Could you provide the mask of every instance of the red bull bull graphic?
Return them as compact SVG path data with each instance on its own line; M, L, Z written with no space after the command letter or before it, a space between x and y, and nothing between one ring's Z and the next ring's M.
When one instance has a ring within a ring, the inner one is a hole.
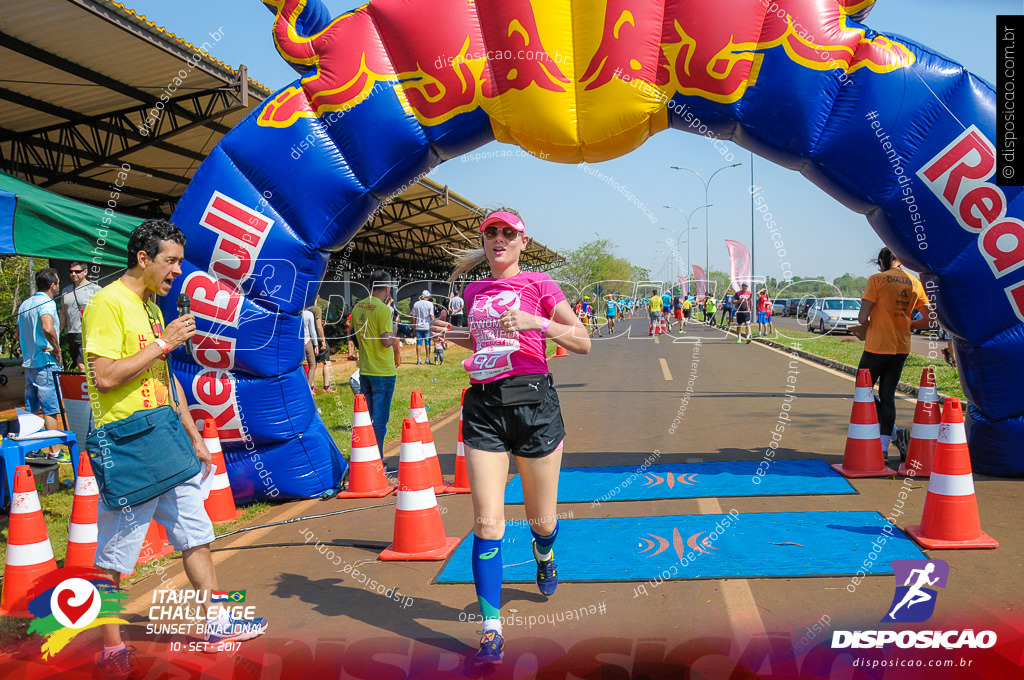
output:
M169 320L177 314L172 302L183 289L192 296L199 327L194 355L178 351L173 358L194 409L224 425L231 485L240 499L315 496L336 486L346 465L315 411L301 372L300 313L313 300L330 252L341 249L387 197L440 163L495 140L514 143L532 155L561 162L600 161L627 153L669 126L740 145L787 167L800 166L813 182L859 212L935 296L939 321L955 338L963 383L970 399L968 435L976 473L1024 476L1024 459L1015 443L1024 438L1024 398L1013 379L1024 373L1024 206L1019 188L994 186L991 164L995 128L993 87L946 59L906 38L882 35L864 25L872 0L607 0L583 3L566 0L375 0L334 18L319 0L266 0L276 13L271 28L278 51L301 75L228 134L203 163L178 205L173 219L188 233L185 270L163 311Z

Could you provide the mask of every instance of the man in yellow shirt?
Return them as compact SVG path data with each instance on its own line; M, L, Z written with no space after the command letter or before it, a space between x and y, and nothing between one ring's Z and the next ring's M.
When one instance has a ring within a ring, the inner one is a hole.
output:
M650 316L650 327L648 335L652 335L656 328L660 329L663 307L663 301L659 293L655 291L648 301Z
M141 551L148 526L153 519L163 525L174 548L181 551L186 573L194 589L209 591L219 589L208 543L215 539L212 524L205 511L200 481L210 474L211 456L187 409L184 391L167 364L167 354L184 344L195 332L195 317L190 314L180 316L165 327L160 309L153 300L153 295L167 296L181 271L186 236L166 219L144 221L131 235L128 246L128 271L119 279L102 289L91 298L83 318L89 399L96 427L125 419L138 411L172 404L168 390L176 389L179 416L203 468L193 477L156 498L134 506L111 508L98 502L96 567L107 573L116 585L122 573L131 573ZM104 650L96 662L102 677L127 678L135 672L134 649L124 646L117 623L102 626ZM249 639L263 633L268 625L264 618L238 619L225 614L205 624L207 643ZM154 446L152 456L160 456L159 446Z
M392 310L385 302L391 295L391 278L385 271L377 270L371 273L371 294L354 306L352 313L352 325L360 350L359 360L360 390L365 396L378 446L383 456L383 447L397 375L397 366L401 364L400 343L392 317Z

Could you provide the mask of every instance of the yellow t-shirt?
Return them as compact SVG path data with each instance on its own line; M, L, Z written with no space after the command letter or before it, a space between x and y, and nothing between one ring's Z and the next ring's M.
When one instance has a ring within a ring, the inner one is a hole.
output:
M663 307L663 299L659 296L655 295L650 298L649 303L649 308L651 312L658 312L662 311Z
M135 355L162 334L163 318L159 307L151 300L144 305L140 297L124 285L120 279L97 292L88 303L83 320L83 330L86 341L85 353L116 360ZM94 388L91 371L87 376L89 395L96 427L126 418L139 410L156 408L168 404L168 388L171 380L166 357L162 357L134 380L103 393Z
M352 312L352 327L357 337L359 349L359 365L360 373L367 376L382 377L394 376L398 373L394 363L394 348L384 346L380 340L384 333L394 333L391 309L378 298L370 296L355 305Z
M874 303L870 313L870 318L865 341L865 351L878 354L905 354L910 352L911 344L911 316L914 308L921 308L923 313L927 313L927 296L919 280L899 267L875 274L870 277L862 298Z

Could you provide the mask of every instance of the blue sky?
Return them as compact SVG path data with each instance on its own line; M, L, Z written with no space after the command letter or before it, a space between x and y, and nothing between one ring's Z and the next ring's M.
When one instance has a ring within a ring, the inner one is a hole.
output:
M522 211L531 236L556 249L569 249L598 235L616 243L616 253L664 278L674 277L675 262L665 241L686 228L684 213L660 207L667 204L689 212L704 203L704 187L692 173L670 170L673 165L691 168L707 177L725 164L710 143L695 135L670 130L657 135L631 154L595 166L621 183L654 211L655 224L619 193L575 166L542 161L495 142L474 152L503 151L509 156L484 158L470 154L438 166L430 177L484 207L510 205ZM797 173L755 157L754 182L768 197L786 197L770 203L794 275L870 275L874 270L868 261L882 245L863 216L847 210ZM233 66L247 64L251 76L275 91L296 79L298 75L277 54L270 35L272 15L258 0L128 0L127 5L184 39L199 44L222 25L224 35L211 54ZM960 63L989 82L995 82L995 16L1022 13L1022 0L879 0L866 22L873 29L908 37ZM750 186L751 154L728 143L740 167L720 171L709 188L710 265L727 270L728 260L723 238L751 243ZM755 223L755 268L757 275L783 276L782 266L761 223ZM691 255L693 262L703 263L705 250L704 211L697 211L690 223ZM336 16L353 7L353 2L326 1ZM678 246L685 260L686 244Z

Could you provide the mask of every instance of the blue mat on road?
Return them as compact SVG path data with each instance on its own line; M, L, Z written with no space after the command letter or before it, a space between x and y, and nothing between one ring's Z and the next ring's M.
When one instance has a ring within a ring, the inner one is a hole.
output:
M558 500L563 503L586 502L635 501L674 498L729 497L745 496L851 494L857 492L846 480L822 460L776 460L765 466L767 474L755 476L763 460L690 463L652 466L645 468L634 466L567 468L560 472ZM506 486L505 503L523 504L521 479L517 475Z
M643 581L658 578L673 579L847 576L862 571L868 574L893 574L889 562L899 559L925 559L922 552L900 529L893 527L877 512L731 513L718 515L690 515L560 520L555 550L560 582L609 581ZM531 549L531 534L526 521L507 522L502 547L505 582L535 582L536 568ZM438 578L439 583L472 583L471 556L472 540L463 540Z

